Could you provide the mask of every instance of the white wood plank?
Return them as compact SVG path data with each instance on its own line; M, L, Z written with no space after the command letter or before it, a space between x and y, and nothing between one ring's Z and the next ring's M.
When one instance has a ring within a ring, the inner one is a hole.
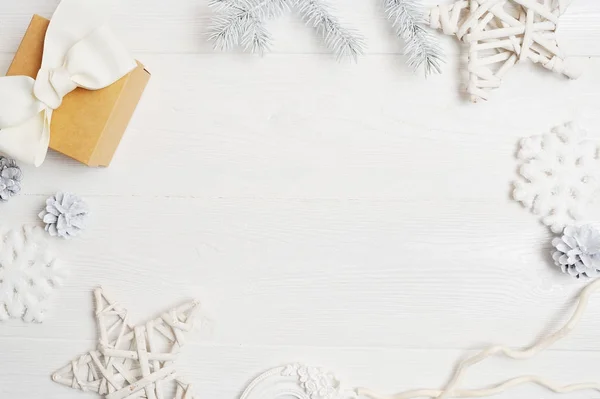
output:
M292 15L273 21L274 53L262 59L248 55L214 53L204 36L211 13L203 0L122 0L112 23L131 49L155 74L111 169L89 169L54 153L41 169L27 168L23 194L0 207L2 225L33 223L47 195L63 188L85 195L93 210L90 228L80 239L55 242L73 273L55 302L54 313L43 325L26 325L15 319L0 326L0 397L66 399L83 396L50 382L50 373L78 354L95 346L96 338L90 289L102 283L141 321L191 296L201 299L206 310L205 322L180 361L200 397L234 398L253 376L271 366L298 360L328 366L349 384L366 385L386 392L444 384L455 361L468 350L490 343L525 345L544 331L552 331L571 313L574 297L583 284L564 279L548 261L550 234L509 197L517 138L545 131L558 123L578 118L596 135L600 121L595 108L600 100L599 58L583 59L585 75L573 83L526 65L513 70L488 104L469 105L460 96L460 48L449 38L443 41L450 54L445 74L426 81L406 70L400 47L382 18L378 1L333 1L345 21L362 29L369 43L368 55L355 64L332 62L313 33ZM539 373L566 383L595 379L599 351L600 299L594 297L581 329L539 359L521 364L497 359L477 370L468 378L469 385L484 384L521 373ZM600 57L600 1L576 0L560 25L564 46L571 55ZM0 71L5 71L33 12L50 17L59 0L4 1L0 5ZM555 397L537 388L522 388L498 398ZM586 392L568 398L589 398L596 393ZM595 208L591 220L600 219L600 207Z
M205 200L182 198L90 197L89 201L94 213L89 231L77 241L61 242L63 253L72 266L73 276L59 298L54 316L40 330L13 321L2 326L5 336L74 339L92 333L91 289L100 284L119 295L121 303L137 308L138 321L193 295L203 301L216 323L215 342L226 344L258 344L422 348L468 348L485 342L500 341L518 345L528 343L545 326L568 313L571 299L582 285L562 276L549 262L549 237L534 219L510 201L456 203L440 198L425 202L338 200ZM600 298L595 298L583 328L556 348L584 350L600 348L595 332L600 328ZM34 222L43 197L21 197L18 204L8 204L4 223Z
M248 383L263 370L296 361L321 366L331 371L349 388L364 386L387 393L420 388L439 388L445 383L454 364L466 352L454 350L415 350L380 348L344 348L256 346L225 346L191 342L184 348L178 366L184 375L193 382L195 393L200 397L236 398ZM3 349L3 362L14 365L0 375L1 392L8 397L58 399L78 399L87 396L78 391L53 383L49 377L52 372L65 364L82 351L93 349L93 341L24 340L16 338L0 339ZM522 374L539 374L563 384L597 381L597 371L592 365L597 361L598 352L565 352L555 351L543 354L540 358L523 362L495 359L474 368L465 381L467 387L483 386ZM500 399L528 399L532 397L562 397L533 386L523 386L496 397ZM597 394L591 390L565 395L570 399L588 399ZM29 356L31 350L45 355L35 358Z
M600 100L600 75L593 72L600 67L600 59L583 60L587 74L578 81L570 81L525 65L511 74L489 103L473 105L462 100L459 91L459 78L451 73L427 81L397 67L401 61L390 56L370 56L358 65L331 65L326 59L308 55L276 56L254 61L243 56L181 55L150 55L146 60L155 74L111 167L98 170L88 168L55 153L41 169L25 168L26 178L24 189L26 194L49 193L59 188L73 190L85 195L127 195L264 198L328 198L427 199L439 194L450 200L504 199L509 193L509 184L515 174L514 150L519 138L544 132L556 125L575 118L588 124L593 134L600 121L594 107Z
M206 39L212 13L206 0L119 0L111 23L133 51L147 53L213 53L212 44ZM379 0L329 0L337 9L342 22L361 31L368 45L367 52L373 54L402 52L403 44L394 35L383 14ZM600 4L595 0L576 0L561 21L561 38L568 54L582 56L600 55ZM29 0L27 1L5 1L0 4L0 52L15 52L32 14L36 13L50 18L59 0ZM270 28L275 40L273 47L273 53L321 53L326 51L315 33L305 26L298 16L292 13L272 22ZM449 39L443 41L448 51L454 54L459 48ZM427 0L426 4L434 5L437 0Z

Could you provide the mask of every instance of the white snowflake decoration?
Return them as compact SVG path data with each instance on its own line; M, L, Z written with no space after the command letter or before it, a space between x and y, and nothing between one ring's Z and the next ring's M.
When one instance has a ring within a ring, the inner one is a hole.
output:
M0 229L0 322L12 318L21 318L26 322L42 322L49 307L49 300L55 289L61 285L65 274L60 264L48 248L47 236L41 228L35 227L25 227L21 229L9 231Z
M585 216L587 206L600 190L600 148L597 141L586 139L586 132L571 123L556 128L550 133L526 138L521 141L517 157L521 163L519 173L521 178L514 183L513 197L533 213L540 216L543 223L551 228L554 233L559 233L568 225L572 225Z

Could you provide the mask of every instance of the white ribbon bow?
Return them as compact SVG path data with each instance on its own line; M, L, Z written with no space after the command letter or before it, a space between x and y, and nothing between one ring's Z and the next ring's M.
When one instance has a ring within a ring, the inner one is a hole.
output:
M78 87L90 90L98 90L109 86L133 70L138 65L124 47L105 25L111 3L104 0L63 0L55 12L47 31L41 68L35 80L26 76L0 77L0 151L21 161L39 166L45 159L49 144L52 112L61 105L63 97Z

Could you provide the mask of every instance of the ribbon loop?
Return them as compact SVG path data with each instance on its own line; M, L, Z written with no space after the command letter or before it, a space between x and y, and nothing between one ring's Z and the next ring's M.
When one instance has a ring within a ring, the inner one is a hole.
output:
M31 95L34 85L34 81L32 78L23 76L13 76L9 77L4 77L0 79L0 116L0 137L1 139L3 129L19 125L23 123L42 110L42 105Z
M63 98L77 87L77 84L72 80L70 75L66 68L63 67L50 70L41 69L38 73L34 87L34 96L48 108L54 110L60 106Z
M111 85L133 70L138 65L124 47L105 25L104 21L110 7L110 2L106 0L63 0L59 5L51 21L46 34L42 64L35 81L29 77L21 76L0 78L0 151L20 160L38 166L43 162L48 148L52 111L60 107L64 97L78 87L90 90L98 90Z
M131 57L128 51L112 32L111 30L104 26L95 30L84 39L74 45L67 54L65 63L66 67L70 74L73 81L80 87L90 90L97 90L108 86L116 81L115 76L122 77L135 68L137 64ZM89 65L94 65L94 68L90 68Z

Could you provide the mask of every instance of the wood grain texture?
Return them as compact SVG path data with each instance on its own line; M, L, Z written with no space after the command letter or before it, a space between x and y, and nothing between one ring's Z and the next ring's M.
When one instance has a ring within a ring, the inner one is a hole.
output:
M600 100L600 61L581 59L588 73L578 81L569 81L532 65L516 68L489 103L474 107L462 101L459 79L451 73L425 80L404 69L400 57L370 56L357 65L337 64L320 55L276 55L260 60L243 55L147 55L142 58L155 75L111 167L106 170L91 169L53 153L43 169L26 168L26 173L36 176L36 184L25 184L24 189L27 194L43 193L75 184L84 195L152 195L213 197L428 199L440 190L457 199L506 199L515 168L513 156L518 138L541 133L566 120L578 118L592 130L600 121L594 107ZM457 64L449 64L448 70L458 69Z
M214 53L212 44L206 39L212 13L206 0L124 0L116 7L112 23L132 51L148 53ZM404 45L397 40L385 18L380 0L329 0L344 23L359 30L365 38L368 54L400 54ZM561 40L570 56L589 56L600 55L600 27L597 22L600 17L600 3L596 0L576 0L561 20L560 29ZM16 50L32 14L36 13L46 17L51 16L60 0L29 0L25 1L5 1L2 5L3 18L0 25L0 52L11 52ZM326 52L317 35L301 21L298 15L292 12L270 22L269 27L274 39L272 52L283 54ZM449 52L456 53L458 48L450 38L444 41ZM435 5L442 0L424 0L424 4Z
M0 325L0 397L67 399L83 396L50 382L49 373L96 343L91 289L103 284L140 322L192 296L203 301L205 320L180 362L200 397L236 398L247 382L264 369L296 360L328 367L350 385L365 385L385 392L443 385L454 363L469 350L491 343L526 345L541 333L555 329L572 311L572 300L582 285L561 276L549 262L549 232L509 197L516 170L514 155L518 138L548 131L552 126L575 118L597 137L600 124L597 106L600 100L600 3L595 0L576 0L560 28L571 54L578 55L586 73L579 81L569 81L527 64L514 69L488 104L468 105L460 91L462 73L458 47L445 40L450 55L445 74L427 80L406 70L400 44L391 35L376 1L335 1L345 21L362 28L370 44L368 53L358 64L336 63L319 45L315 35L292 15L271 23L276 42L274 53L264 57L213 52L204 35L210 14L203 0L123 0L112 24L154 76L110 169L90 169L53 152L41 169L25 167L24 193L0 207L0 222L13 226L35 222L46 197L59 189L83 194L93 210L90 228L80 239L55 242L72 274L56 300L52 316L41 326L12 321ZM522 373L543 374L565 383L597 379L595 363L600 361L600 298L594 298L581 329L538 359L518 364L500 358L478 368L466 381L475 387ZM0 70L5 70L33 12L49 17L59 0L0 3ZM536 388L520 388L499 398L553 397ZM595 206L591 218L600 218L600 207ZM590 398L590 392L568 398Z
M373 348L328 348L309 346L280 347L266 346L231 346L191 343L182 353L179 363L179 370L189 379L194 381L194 390L208 397L238 398L243 387L262 370L284 364L292 358L311 364L319 364L333 371L344 384L369 386L384 392L394 392L418 387L436 388L444 384L456 359L466 352L454 350ZM55 370L70 360L69 354L78 354L92 348L93 340L70 342L68 351L63 349L68 345L57 345L56 341L18 339L0 339L0 343L3 347L3 361L15 365L0 375L3 392L8 397L58 399L84 399L96 396L66 388L51 381L44 369ZM526 373L540 374L565 384L580 381L593 381L597 379L597 370L593 367L581 367L586 364L594 364L597 360L597 352L548 352L540 359L515 363L497 358L474 371L464 380L468 386L477 387ZM514 389L508 397L515 398L548 397L547 392L536 387L527 386ZM570 399L589 399L594 394L588 391L566 395ZM33 358L27 354L35 350L45 353L43 357Z

